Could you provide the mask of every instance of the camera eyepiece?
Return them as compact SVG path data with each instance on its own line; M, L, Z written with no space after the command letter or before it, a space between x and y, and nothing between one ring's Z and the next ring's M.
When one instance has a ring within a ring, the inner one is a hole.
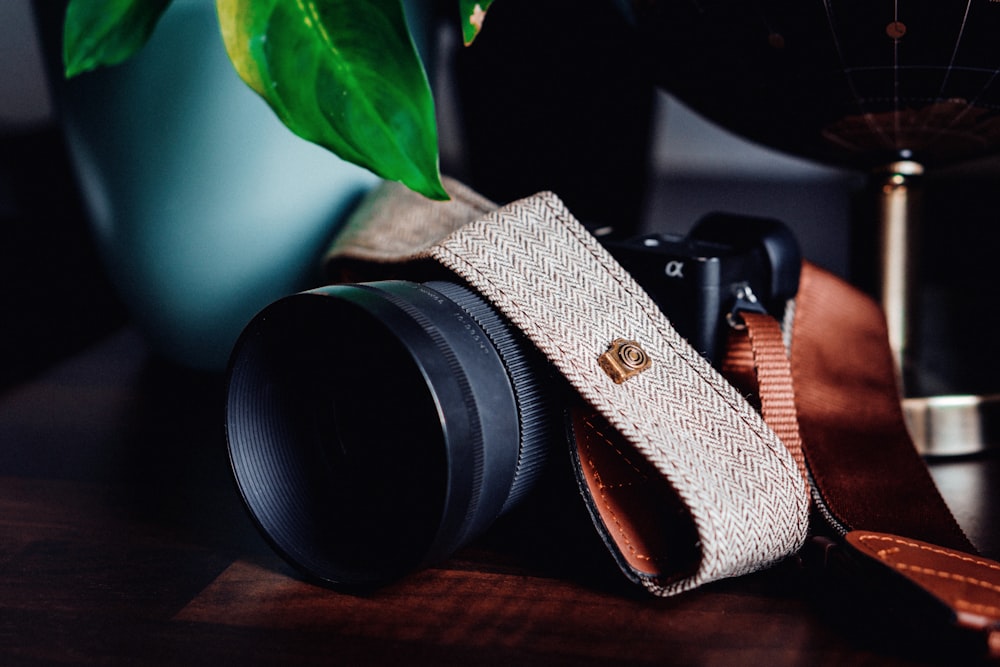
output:
M366 588L385 583L419 567L441 560L482 532L531 488L544 466L547 450L562 434L560 406L546 362L522 336L473 291L456 283L385 282L329 286L285 298L264 309L244 330L231 359L227 405L227 433L231 463L240 493L258 527L280 554L309 577L341 588Z

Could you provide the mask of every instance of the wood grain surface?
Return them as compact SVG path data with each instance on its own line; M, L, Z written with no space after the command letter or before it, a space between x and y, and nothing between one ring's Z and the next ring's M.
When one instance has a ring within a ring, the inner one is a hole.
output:
M821 584L795 561L758 575L725 581L670 599L653 599L622 585L577 511L573 497L557 486L448 561L363 595L337 592L305 582L268 549L244 513L229 475L222 420L223 378L170 368L149 358L136 334L126 330L40 377L0 395L0 665L384 665L662 665L906 665L949 661L936 652L909 650L909 641L855 621L852 610L831 606Z

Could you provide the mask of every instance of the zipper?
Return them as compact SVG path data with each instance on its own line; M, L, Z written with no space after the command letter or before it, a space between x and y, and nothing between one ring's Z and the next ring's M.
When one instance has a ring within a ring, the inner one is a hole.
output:
M830 508L818 487L812 473L807 464L810 492L811 497L815 511L822 517L826 526L833 530L839 537L843 537L852 529L836 517Z

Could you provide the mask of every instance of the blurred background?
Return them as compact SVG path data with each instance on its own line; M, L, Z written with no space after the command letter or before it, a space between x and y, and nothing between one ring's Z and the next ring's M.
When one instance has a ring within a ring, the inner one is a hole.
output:
M126 323L127 316L105 276L86 225L85 214L56 119L45 76L29 0L6 0L0 4L0 121L0 351L0 388L9 387L82 348Z
M606 29L611 16L569 16L558 1L532 7L580 24L553 35L544 20L518 21L518 0L504 0L491 9L486 29L472 49L461 48L452 16L440 13L432 70L440 121L443 171L460 178L500 203L544 189L554 189L583 221L644 231L684 232L704 213L719 211L778 218L795 230L807 258L863 286L870 284L871 200L868 175L789 157L747 142L703 120L671 96L649 84L632 59L627 33ZM107 280L87 229L86 219L46 81L29 0L4 0L0 5L0 259L0 390L15 384L127 323L128 315ZM984 393L996 391L995 364L985 363L998 321L992 278L998 236L994 200L1000 168L991 160L938 171L926 180L923 267L920 274L923 334L919 354L940 380L939 388Z

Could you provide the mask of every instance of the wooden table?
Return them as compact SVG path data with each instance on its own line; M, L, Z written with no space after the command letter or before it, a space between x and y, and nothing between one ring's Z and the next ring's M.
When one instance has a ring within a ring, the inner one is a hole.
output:
M0 395L0 665L94 664L186 665L309 664L557 665L662 664L732 665L921 664L928 658L883 642L831 606L798 564L790 562L767 573L719 583L670 600L649 599L622 588L594 540L573 502L548 504L545 511L515 516L444 564L364 596L343 594L304 583L265 546L242 509L228 471L222 420L223 378L179 370L151 360L137 334L127 329L37 378ZM987 510L1000 508L996 460L958 462L943 468L946 490L979 543L1000 532ZM969 474L979 480L970 495Z

